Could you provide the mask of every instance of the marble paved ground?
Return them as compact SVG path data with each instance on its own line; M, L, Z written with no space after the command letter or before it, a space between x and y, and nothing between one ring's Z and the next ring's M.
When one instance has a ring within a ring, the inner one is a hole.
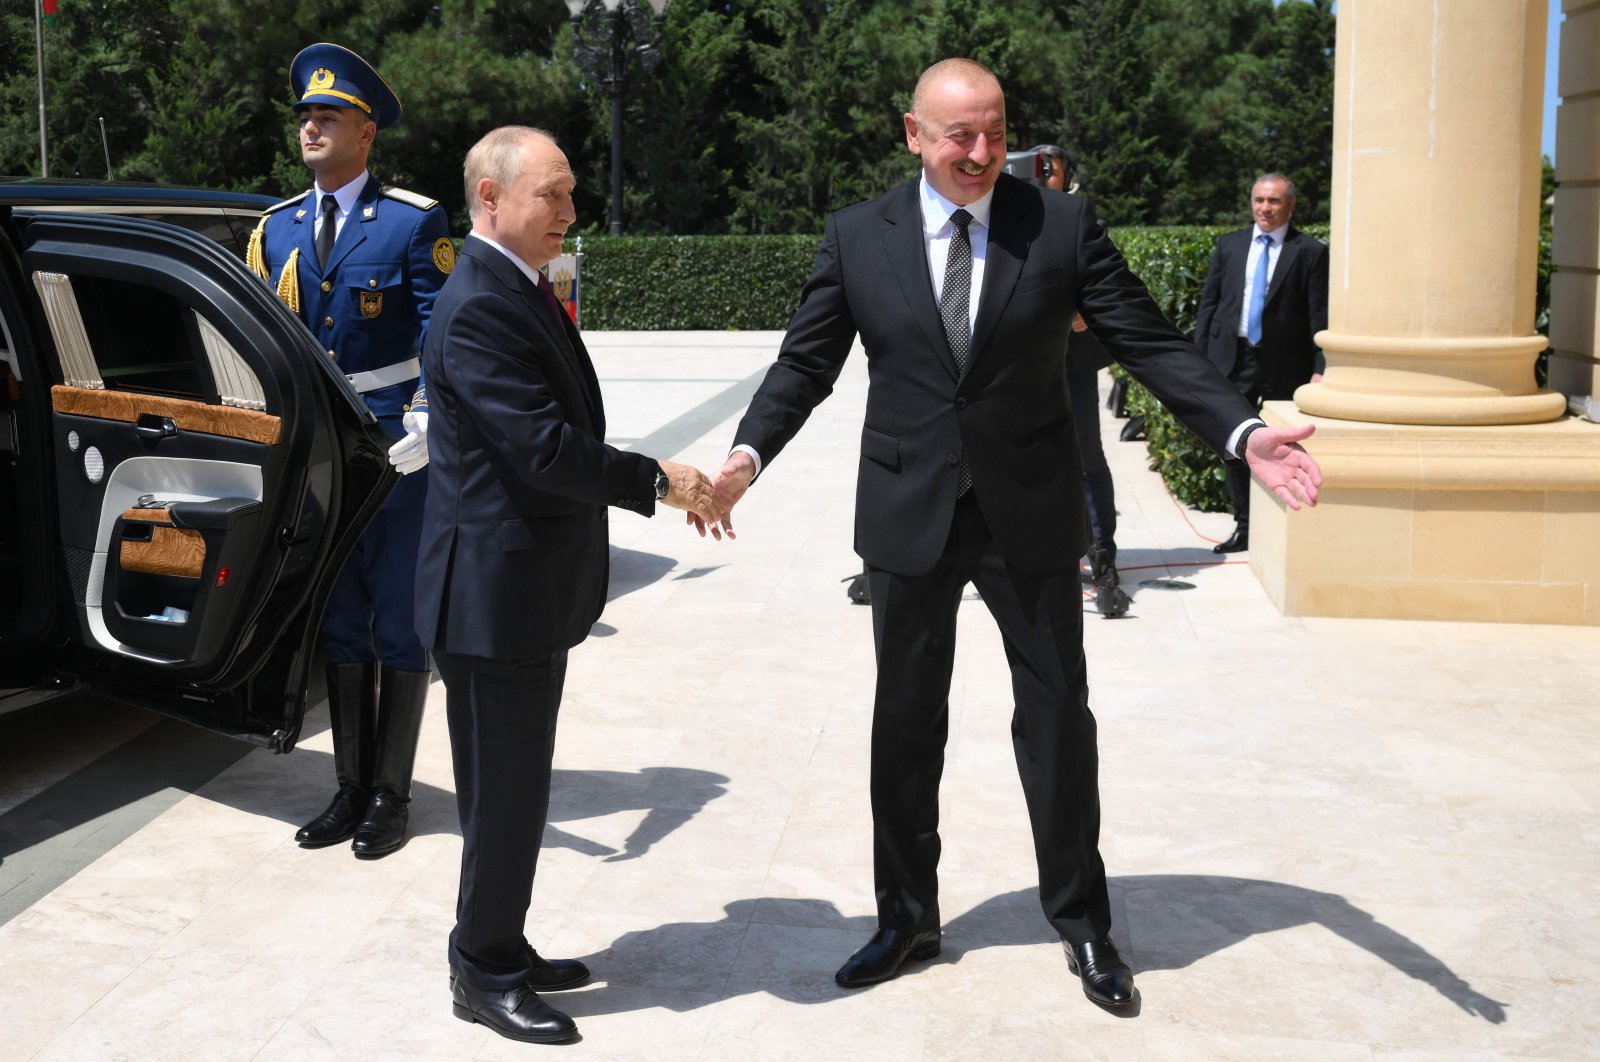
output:
M872 668L869 610L848 604L840 581L860 567L851 550L853 479L867 374L857 355L836 390L737 511L737 543L702 542L671 517L614 516L614 599L591 640L573 654L557 757L553 813L526 932L545 954L584 957L597 981L559 998L584 1033L566 1058L724 1060L1580 1058L1600 1055L1600 823L1600 655L1592 629L1282 618L1243 563L1213 564L1228 516L1182 513L1109 418L1103 423L1118 480L1121 562L1135 595L1127 619L1085 618L1102 758L1103 839L1122 948L1138 970L1142 1012L1117 1018L1085 1002L1037 908L1028 832L1008 741L1008 682L999 638L978 599L962 608L943 799L945 953L894 982L856 993L835 989L831 973L872 928L866 757ZM558 1049L515 1044L451 1017L444 960L459 856L441 685L431 692L414 799L415 839L390 859L359 863L344 849L301 851L290 836L329 796L332 772L325 707L315 706L300 750L280 758L103 703L65 703L0 719L0 1059L431 1060L528 1058ZM616 442L714 467L777 340L775 333L630 334L591 335ZM1193 589L1139 588L1138 580L1173 575Z

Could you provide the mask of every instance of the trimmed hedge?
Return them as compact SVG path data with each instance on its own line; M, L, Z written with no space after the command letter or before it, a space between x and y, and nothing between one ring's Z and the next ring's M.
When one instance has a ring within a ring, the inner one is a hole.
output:
M802 286L809 275L822 240L818 236L586 237L582 240L581 290L583 327L598 330L780 330L787 327L797 307Z

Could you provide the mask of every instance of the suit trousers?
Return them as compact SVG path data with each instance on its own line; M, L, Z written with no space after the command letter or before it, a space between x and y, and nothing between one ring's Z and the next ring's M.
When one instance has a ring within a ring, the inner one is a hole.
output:
M1043 574L1023 572L1007 564L1004 550L993 539L976 500L981 483L958 502L948 541L935 567L925 575L907 576L868 566L878 667L871 748L871 797L874 827L875 884L880 927L905 932L925 932L940 925L937 887L939 791L948 726L948 694L953 667L957 612L966 583L974 583L1002 633L1015 704L1010 731L1033 834L1044 914L1063 939L1079 944L1108 935L1111 922L1105 871L1098 847L1100 821L1096 722L1088 707L1087 675L1082 643L1083 600L1076 558L1065 558L1062 568Z
M1258 408L1263 397L1261 385L1263 370L1259 348L1251 345L1245 337L1237 339L1237 354L1234 368L1229 378L1241 395ZM1241 461L1228 460L1224 462L1225 486L1236 523L1248 527L1251 473L1247 464Z
M471 985L488 991L518 987L531 971L523 932L548 811L556 723L567 664L566 650L523 660L501 660L435 651L435 660L446 687L448 721L463 846L456 924L450 936L449 961Z
M1066 375L1069 402L1072 413L1084 479L1084 492L1089 514L1093 539L1102 546L1113 549L1117 522L1113 479L1101 440L1097 373L1074 373L1069 369Z

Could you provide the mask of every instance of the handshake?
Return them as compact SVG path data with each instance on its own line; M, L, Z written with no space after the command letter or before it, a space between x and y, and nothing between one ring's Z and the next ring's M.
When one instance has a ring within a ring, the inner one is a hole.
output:
M748 488L756 473L755 461L745 451L735 451L727 460L713 480L692 466L661 460L657 462L670 483L668 495L661 500L663 504L686 512L686 522L696 528L703 538L708 532L719 541L726 535L730 540L736 538L731 519L731 511Z

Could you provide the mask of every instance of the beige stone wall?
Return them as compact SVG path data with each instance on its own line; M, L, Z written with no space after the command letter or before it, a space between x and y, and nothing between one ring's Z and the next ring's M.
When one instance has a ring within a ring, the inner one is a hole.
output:
M1551 280L1550 386L1567 394L1600 395L1600 0L1564 0L1557 90L1562 99L1556 114L1556 180L1552 257L1555 270Z

